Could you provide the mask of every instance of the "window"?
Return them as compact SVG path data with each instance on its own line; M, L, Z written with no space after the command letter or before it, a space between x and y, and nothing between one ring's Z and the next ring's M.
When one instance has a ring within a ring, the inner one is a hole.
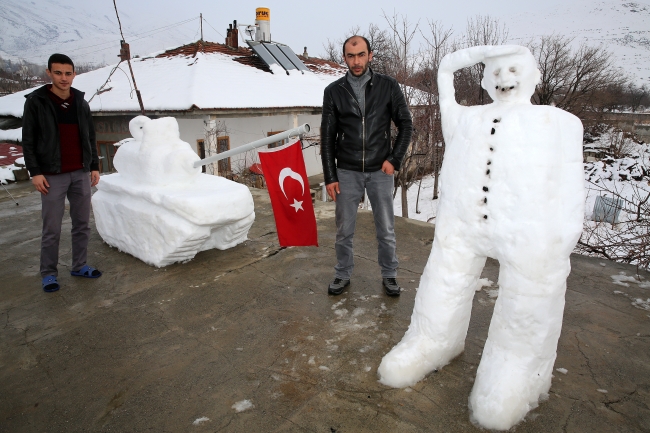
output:
M113 159L117 149L114 145L116 143L113 141L97 141L97 147L99 159L99 167L101 173L109 173L115 171L113 164Z
M232 179L231 164L230 158L226 158L218 161L218 175L227 178ZM217 153L222 153L230 150L230 141L228 136L223 136L221 137L217 137Z
M285 139L269 144L268 147L269 149L281 146L289 142ZM272 131L267 133L267 137L278 134L284 132L284 130L280 130L282 131Z

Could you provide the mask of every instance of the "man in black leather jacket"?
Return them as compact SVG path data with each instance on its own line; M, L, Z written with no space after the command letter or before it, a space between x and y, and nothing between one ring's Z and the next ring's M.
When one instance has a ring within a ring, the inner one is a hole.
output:
M403 93L395 79L372 71L369 66L373 56L369 42L361 36L353 36L343 43L344 58L349 70L346 76L329 85L324 92L321 132L321 154L327 193L336 203L336 216L337 232L335 248L338 262L335 268L335 278L328 287L328 294L339 295L348 286L354 265L352 245L358 207L365 190L372 206L378 243L378 259L386 293L391 296L398 296L401 290L396 281L397 265L393 204L394 172L399 169L410 142L412 130L412 120ZM398 132L395 142L391 143L391 120L396 125Z

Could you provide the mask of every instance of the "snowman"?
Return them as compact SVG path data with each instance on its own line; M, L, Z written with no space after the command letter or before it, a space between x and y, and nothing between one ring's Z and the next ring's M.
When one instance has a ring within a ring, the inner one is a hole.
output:
M438 81L443 133L447 147L440 177L440 199L432 250L420 281L410 325L402 340L383 359L378 370L381 384L399 388L413 385L435 369L439 369L463 352L472 308L472 301L487 256L500 262L499 293L469 403L472 419L485 428L505 430L518 423L548 392L561 329L567 278L570 272L569 257L582 231L585 198L582 159L582 124L578 118L556 107L531 105L530 99L541 76L534 58L528 49L520 46L480 46L457 51L444 57L439 68ZM462 106L455 101L454 71L480 63L486 64L481 84L495 102L480 106Z

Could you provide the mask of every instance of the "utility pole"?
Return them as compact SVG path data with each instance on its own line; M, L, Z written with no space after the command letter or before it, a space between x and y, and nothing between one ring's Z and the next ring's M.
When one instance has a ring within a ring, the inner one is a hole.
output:
M202 20L203 22L202 17L202 13L200 13L200 29L201 37L201 41L203 41L203 31Z
M130 49L129 44L126 43L122 30L121 24L116 4L116 0L113 0L115 10L117 18L121 36L122 36L121 45L120 56L121 60L127 60L129 67L133 84L139 104L141 110L141 114L145 116L145 110L143 104L142 98L139 90L138 90L130 59Z

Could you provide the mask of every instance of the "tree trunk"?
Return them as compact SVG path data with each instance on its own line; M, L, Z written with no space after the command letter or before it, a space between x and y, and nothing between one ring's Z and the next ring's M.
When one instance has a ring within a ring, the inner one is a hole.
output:
M406 189L403 184L401 189L402 207L402 217L407 218L409 217L408 208L407 189Z
M416 199L416 214L420 214L419 205L419 199L422 183L424 175L420 179L418 187L418 191Z
M439 174L439 170L435 170L437 171L434 171L434 181L433 194L433 198L431 199L435 200L438 199L438 194Z

